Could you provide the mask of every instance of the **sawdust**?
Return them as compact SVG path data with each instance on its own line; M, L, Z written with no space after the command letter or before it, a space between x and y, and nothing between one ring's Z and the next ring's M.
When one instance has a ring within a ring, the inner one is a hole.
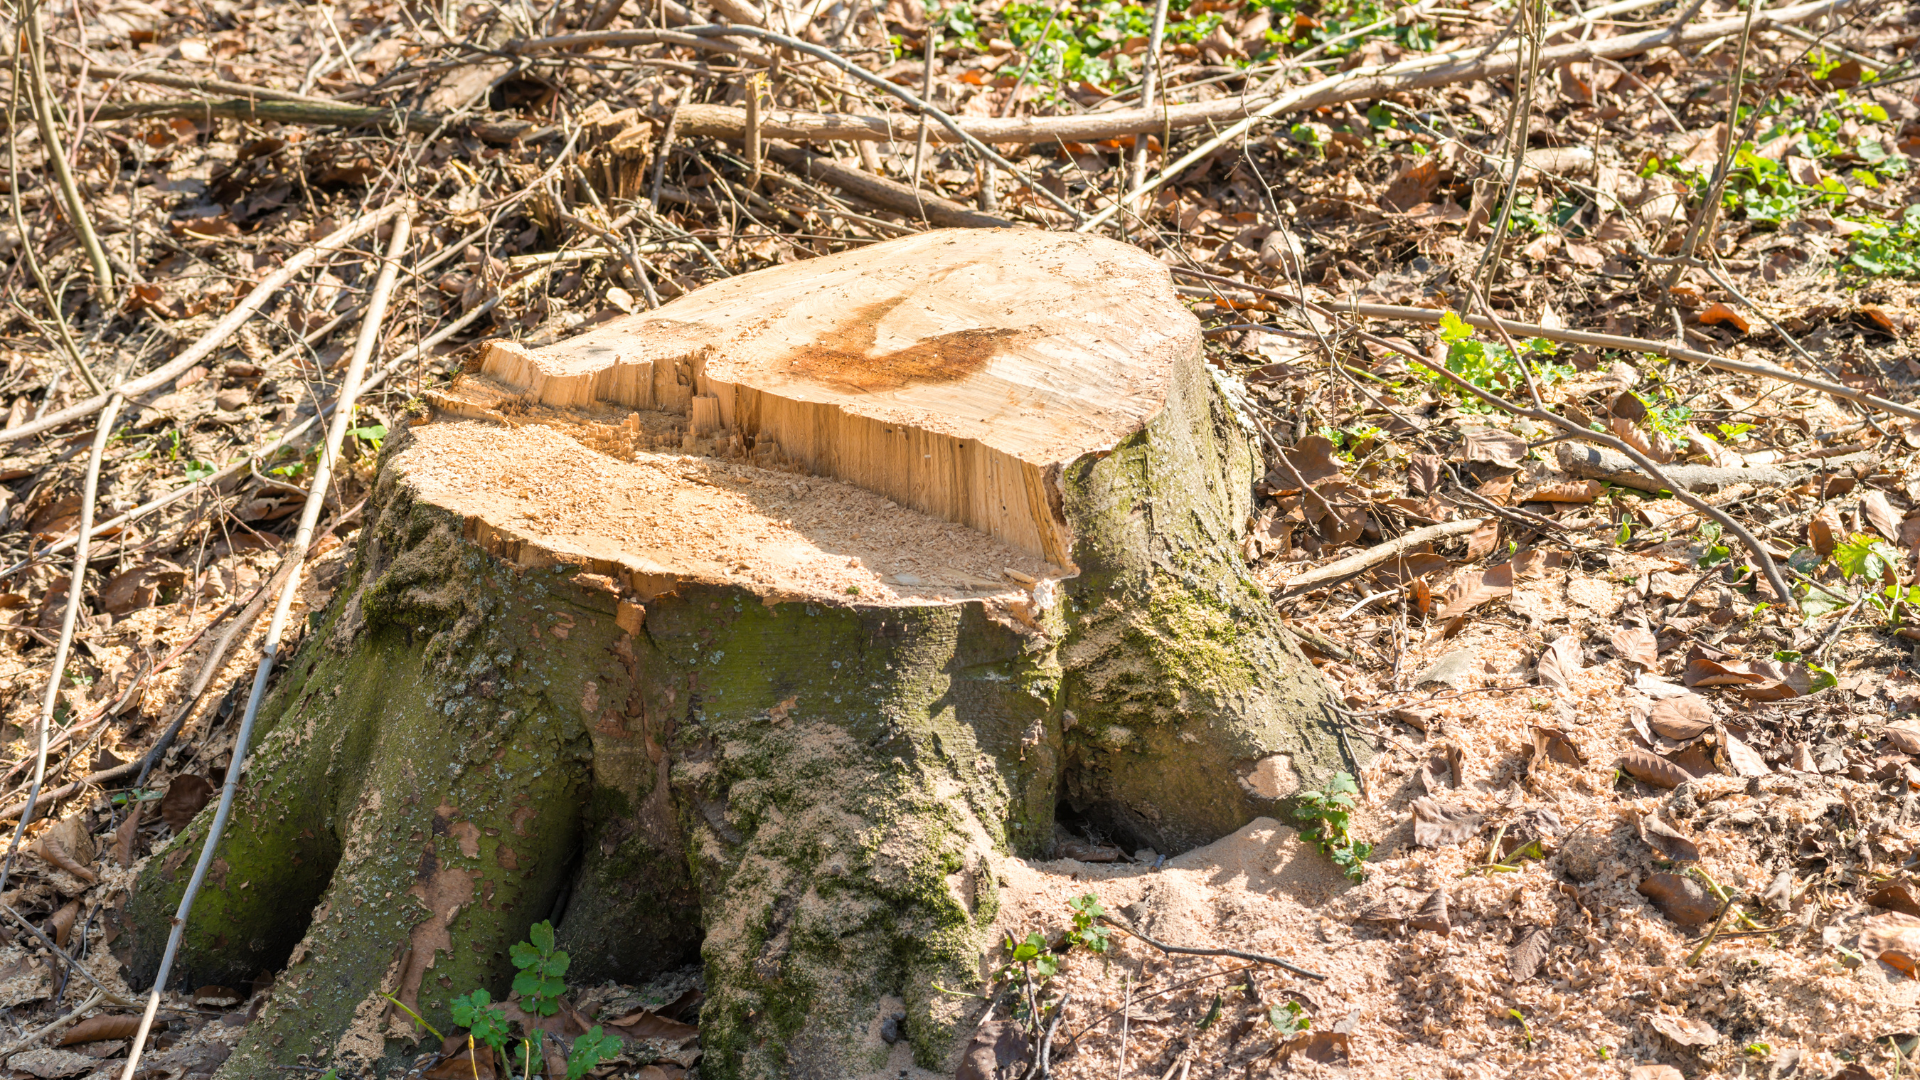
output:
M836 481L775 472L709 458L639 452L628 462L589 449L561 432L537 425L514 428L465 421L436 423L414 430L414 443L396 455L391 466L427 499L558 555L605 562L642 574L744 585L769 598L860 599L861 603L920 603L979 598L1021 600L1028 591L1008 570L1034 581L1058 578L1062 571L972 529L908 510L880 496Z

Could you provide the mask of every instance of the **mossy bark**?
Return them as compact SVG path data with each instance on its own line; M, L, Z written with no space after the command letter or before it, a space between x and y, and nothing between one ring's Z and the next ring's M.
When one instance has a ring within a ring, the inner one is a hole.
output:
M507 948L548 917L575 961L569 981L634 980L699 957L709 992L700 1020L707 1077L845 1076L881 1067L888 1049L877 1037L883 999L904 999L917 1060L944 1067L971 1018L966 1000L933 989L978 986L997 897L992 858L1046 853L1060 802L1105 821L1120 835L1171 853L1212 840L1263 814L1285 813L1282 793L1248 778L1279 759L1310 784L1342 766L1322 705L1326 691L1283 632L1237 558L1254 476L1250 442L1205 376L1195 372L1157 420L1110 454L1069 465L1056 480L1080 572L1024 624L979 600L899 606L847 598L774 602L741 585L687 582L646 602L643 627L620 617L620 584L572 565L520 565L491 553L457 512L425 502L387 462L378 481L351 577L274 691L238 809L189 927L178 985L239 984L284 966L270 1003L225 1067L227 1077L268 1077L300 1055L327 1065L397 1060L411 1026L381 995L392 994L447 1031L451 998L479 986L501 994L510 978ZM137 978L150 978L206 815L147 865L117 941Z

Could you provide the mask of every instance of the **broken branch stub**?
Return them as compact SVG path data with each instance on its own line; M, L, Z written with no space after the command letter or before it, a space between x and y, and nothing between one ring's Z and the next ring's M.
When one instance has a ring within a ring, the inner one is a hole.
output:
M412 1021L380 995L388 992L444 1031L451 997L476 987L505 992L507 947L551 916L578 982L639 979L701 957L708 982L700 1034L714 1075L846 1075L878 1070L887 1054L867 1033L896 996L920 1065L951 1069L981 1006L930 987L977 985L999 896L997 860L1045 853L1063 804L1127 847L1181 852L1266 815L1288 819L1294 791L1321 787L1343 767L1326 688L1290 641L1238 556L1258 469L1250 434L1205 372L1198 327L1151 256L1101 238L991 229L929 233L726 281L538 351L495 343L475 371L432 399L436 417L388 442L352 572L266 709L245 796L188 931L179 970L229 985L286 964L271 1001L225 1066L230 1077L260 1077L322 1050L333 1064L401 1059ZM146 978L203 821L148 861L116 944Z

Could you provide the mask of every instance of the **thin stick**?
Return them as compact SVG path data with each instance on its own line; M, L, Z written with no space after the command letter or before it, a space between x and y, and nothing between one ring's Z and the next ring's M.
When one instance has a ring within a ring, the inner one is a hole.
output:
M125 382L118 393L127 398L138 397L174 379L219 349L262 305L300 273L325 256L336 254L352 241L378 228L404 209L397 203L364 215L287 260L280 269L263 280L224 317L178 356L146 375ZM0 444L27 438L93 414L106 407L108 396L98 396L11 429L0 431Z
M1194 948L1169 945L1147 937L1131 927L1108 916L1102 914L1100 921L1114 927L1146 944L1163 952L1173 954L1203 956L1223 956L1263 963L1279 967L1300 976L1320 981L1326 980L1328 976L1316 973L1275 957L1227 948Z
M1157 0L1146 52L1146 64L1142 85L1142 109L1150 113L1155 109L1159 88L1160 60L1169 0ZM1148 153L1147 140L1144 134L1137 134L1127 187L1139 188L1144 180ZM1170 126L1162 131L1163 141L1170 135ZM1130 212L1138 214L1137 204ZM1124 1040L1122 1055L1124 1071Z
M776 44L819 58L861 81L895 97L933 119L978 154L1005 170L1024 186L1066 213L1077 224L1087 220L1073 204L1042 185L986 144L965 130L951 116L910 91L846 60L832 51L797 38L750 26L691 27L693 32L709 36L746 36Z
M48 736L73 638L88 562L88 544L77 543L60 634L50 669L37 729L34 779L0 871L0 895L4 892L24 831L31 821L37 798L44 782L48 752ZM83 536L90 535L102 456L124 398L117 392L110 396L98 423L88 462L80 508L80 531Z
M1485 56L1477 52L1458 52L1400 64L1364 67L1282 94L1201 144L1114 204L1082 221L1077 231L1092 231L1139 198L1159 188L1222 146L1235 141L1258 124L1281 113L1310 109L1324 105L1510 74L1517 69L1521 57L1518 48ZM1742 25L1738 19L1671 27L1637 34L1570 43L1543 50L1538 60L1542 70L1550 70L1568 63L1633 55L1663 46L1682 47L1736 32ZM1779 9L1759 19L1767 26L1807 20L1851 8L1863 0L1820 0L1814 3Z
M98 1005L106 996L104 991L96 987L80 1005L66 1014L44 1025L35 1032L20 1039L0 1050L0 1057L9 1056L17 1051L38 1041L57 1028L75 1019Z
M37 3L27 0L20 13L27 41L26 50L30 73L29 98L42 141L44 154L61 194L69 220L81 240L96 279L103 308L110 306L114 288L114 275L68 164L52 110L52 93L45 69L45 41ZM23 235L20 242L27 243L27 238Z
M1739 361L1658 341L1564 328L1552 328L1529 323L1470 314L1462 317L1466 323L1484 329L1503 328L1512 334L1578 344L1599 348L1649 353L1671 359L1687 361L1722 370L1778 380L1911 419L1920 420L1920 410L1829 381L1808 377L1771 365ZM1369 318L1430 324L1438 324L1446 312L1423 308L1355 303L1340 305L1339 312ZM1304 302L1288 293L1251 286L1220 276L1173 266L1170 272L1187 277L1215 282L1247 293L1284 300L1297 305ZM1332 310L1309 304L1326 313Z
M141 519L197 491L211 490L221 482L247 470L255 463L266 459L328 417L340 403L338 398L319 408L316 414L225 468L198 481L183 486L94 527L93 536ZM362 392L379 384L407 363L428 352L490 312L518 287L523 288L545 277L550 268L543 267L491 298L413 347L372 370L361 388ZM36 561L64 550L77 542L77 533L55 542L41 552L0 571L1 581L33 565Z
M1413 530L1394 540L1368 548L1356 554L1310 570L1281 583L1281 588L1289 592L1350 576L1422 544L1434 540L1472 532L1488 519L1476 517L1428 526Z
M241 725L236 735L219 802L196 866L183 894L121 1080L133 1080L197 894L203 884L232 809L251 736L300 578L297 570L285 578L261 652L261 657ZM363 375L378 340L411 225L411 207L400 204L386 260L374 288L367 314L343 379L339 406L333 416L293 541L283 557L297 566L302 562L324 504L334 463L351 420Z

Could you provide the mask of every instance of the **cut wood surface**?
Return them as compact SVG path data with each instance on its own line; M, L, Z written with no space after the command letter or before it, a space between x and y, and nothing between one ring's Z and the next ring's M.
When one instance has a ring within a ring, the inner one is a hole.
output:
M650 312L615 320L569 341L535 350L496 341L481 359L481 373L543 405L566 409L594 405L687 414L704 398L718 411L718 428L756 458L784 458L815 474L839 478L945 520L965 523L1059 566L1070 566L1069 539L1054 511L1051 472L1090 454L1109 452L1163 409L1175 364L1189 362L1198 347L1198 326L1176 298L1163 265L1140 250L1098 238L1017 230L936 231L724 281Z

